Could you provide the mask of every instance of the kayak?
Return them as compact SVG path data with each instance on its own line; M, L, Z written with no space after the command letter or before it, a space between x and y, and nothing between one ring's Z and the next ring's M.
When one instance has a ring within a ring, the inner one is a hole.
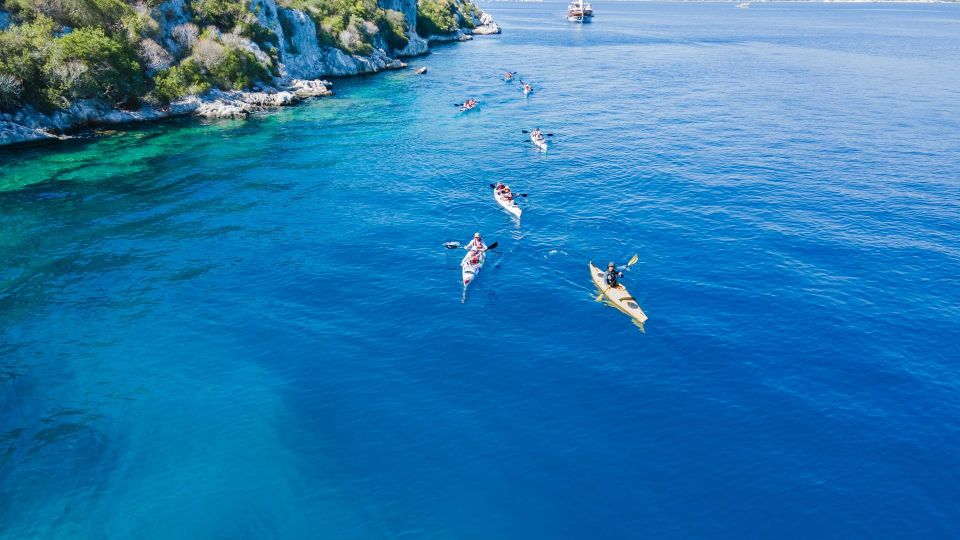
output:
M500 195L496 188L494 188L494 198L498 204L517 218L521 217L522 209L517 205L515 200L509 200L504 197Z
M426 73L427 71L427 67L422 67L415 70L415 74L422 75Z
M647 317L638 304L635 298L632 297L624 286L620 284L616 287L609 287L605 281L605 272L596 267L591 261L589 264L592 279L594 283L613 305L642 325L643 323L647 321Z
M544 137L536 138L531 132L530 138L532 143L539 148L542 152L546 152L548 148L548 145Z
M469 261L471 254L468 252L461 262L462 272L462 280L465 289L475 278L482 268L486 257L486 252L482 251L479 255L478 263L472 263Z

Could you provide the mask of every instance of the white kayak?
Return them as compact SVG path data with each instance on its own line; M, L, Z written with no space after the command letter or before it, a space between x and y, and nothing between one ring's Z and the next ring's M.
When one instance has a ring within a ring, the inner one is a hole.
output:
M548 145L544 137L542 136L538 138L531 133L530 138L532 143L539 148L542 152L546 152L548 148Z
M521 216L522 210L517 204L515 200L509 200L498 192L498 190L494 186L493 191L494 198L498 204L510 213L518 218Z
M471 253L467 253L461 262L463 284L465 289L476 277L482 268L486 257L486 252L484 251L479 254L478 262L475 263L471 262Z
M632 297L624 286L620 284L616 287L610 287L606 284L605 277L605 272L593 265L591 260L589 264L592 280L609 302L642 325L643 323L647 321L647 317L638 304L636 300Z

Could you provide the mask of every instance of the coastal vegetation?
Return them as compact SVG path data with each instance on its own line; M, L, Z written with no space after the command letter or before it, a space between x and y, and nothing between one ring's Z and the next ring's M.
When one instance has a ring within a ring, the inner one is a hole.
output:
M417 21L408 21L402 12L384 8L375 0L278 0L275 14L266 2L241 0L131 1L117 0L0 0L0 16L10 21L0 26L0 112L11 112L30 105L45 113L67 108L81 100L96 100L117 108L133 109L144 103L162 105L182 97L215 89L230 90L247 89L282 75L282 54L297 54L295 9L306 15L316 28L317 46L334 48L350 55L368 56L378 48L388 52L406 49L413 24L423 36L453 33L461 27L472 27L477 8L465 0L420 0ZM264 12L275 21L272 28L264 25Z

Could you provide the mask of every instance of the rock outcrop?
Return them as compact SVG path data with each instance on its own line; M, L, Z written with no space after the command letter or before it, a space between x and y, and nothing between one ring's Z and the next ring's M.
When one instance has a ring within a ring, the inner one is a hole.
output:
M493 17L483 11L478 20L479 24L470 32L474 35L485 35L500 34L502 30L498 24L494 22Z

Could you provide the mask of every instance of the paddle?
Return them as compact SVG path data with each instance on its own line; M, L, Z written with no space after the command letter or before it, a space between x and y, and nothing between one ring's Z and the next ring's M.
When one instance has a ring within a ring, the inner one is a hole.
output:
M443 244L445 248L450 249L457 249L462 247L462 243L455 241L448 241ZM498 246L498 241L496 241L489 246L483 251L488 251L492 250Z
M624 269L626 270L638 261L638 254L635 254L629 261ZM600 301L604 295L612 287L609 286L601 292L596 299L596 301Z
M527 197L529 195L526 193L514 193L514 197L515 196ZM490 184L488 185L492 188L493 188L497 187L493 184Z
M522 133L528 134L531 133L527 130L522 130L521 129ZM547 133L542 135L549 136L554 136L554 134L552 133Z

